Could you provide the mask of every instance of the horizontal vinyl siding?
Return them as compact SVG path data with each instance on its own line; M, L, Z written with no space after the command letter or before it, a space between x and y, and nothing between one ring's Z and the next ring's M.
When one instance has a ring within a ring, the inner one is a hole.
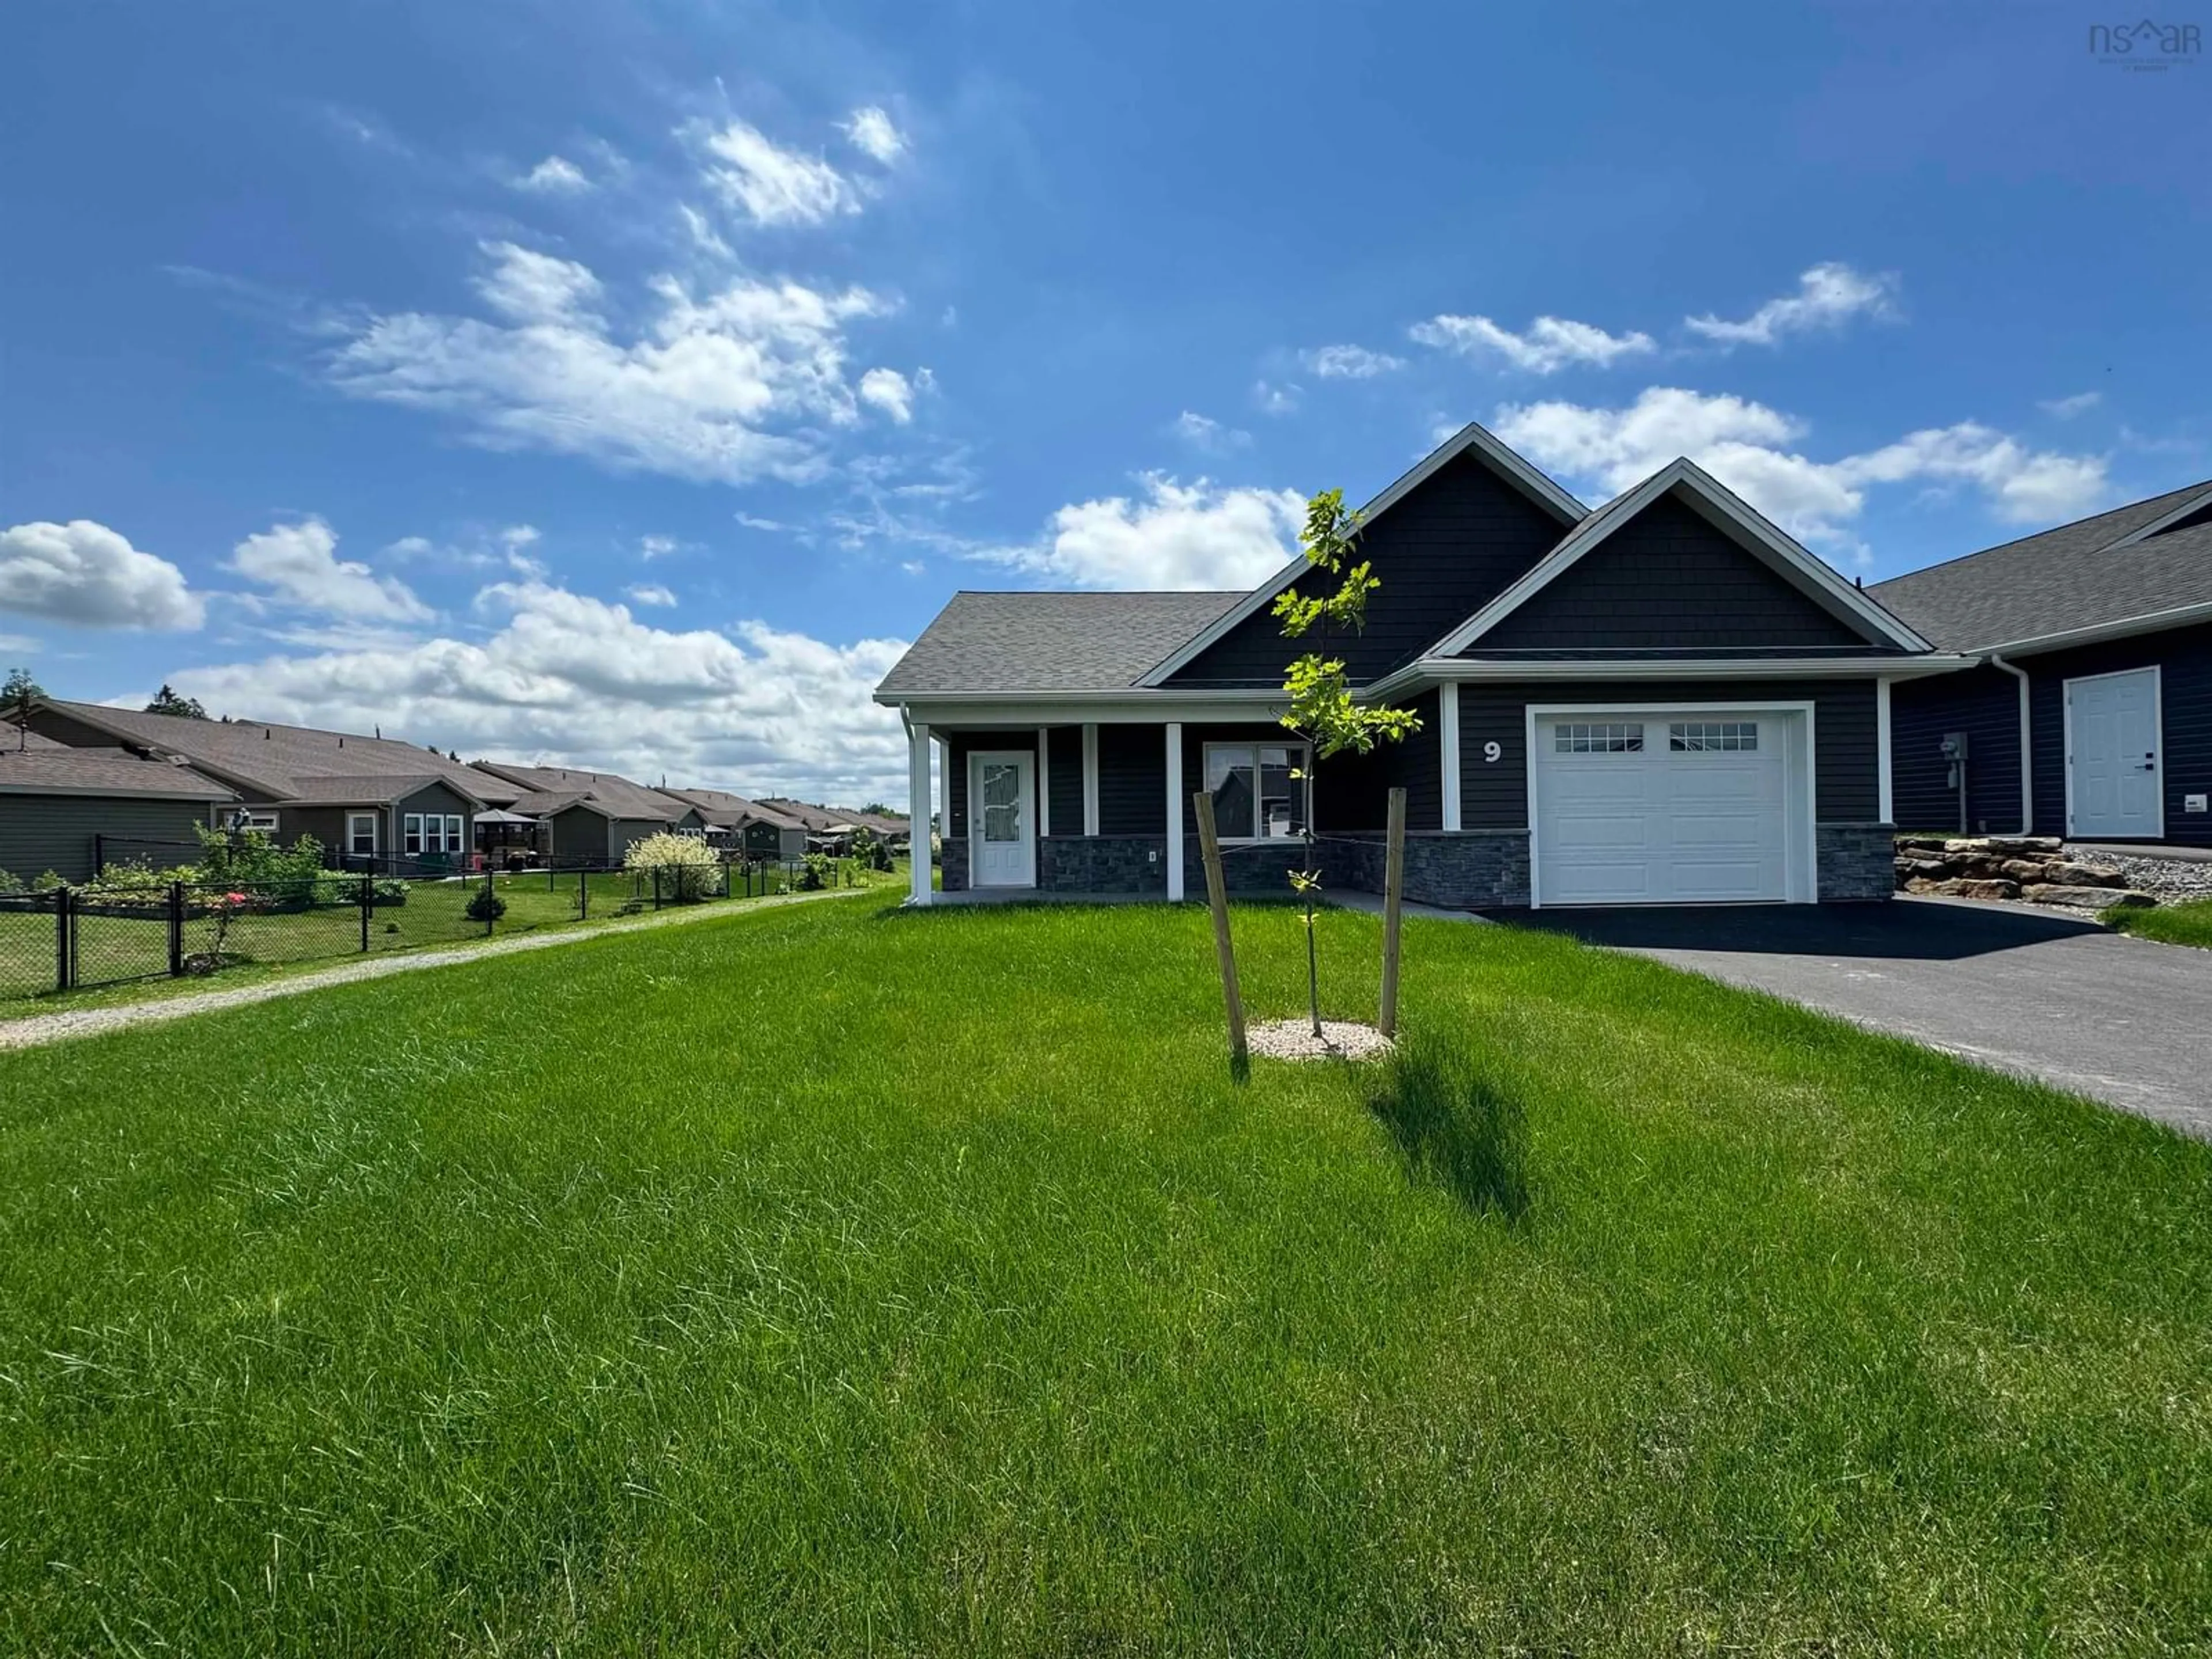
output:
M1347 661L1354 681L1369 681L1413 658L1510 586L1564 537L1565 527L1479 461L1462 455L1400 501L1361 538L1360 551L1382 585L1368 597L1366 629L1356 638L1331 640L1328 650ZM1306 642L1283 640L1278 620L1262 608L1171 678L1176 686L1279 684L1287 663L1305 651ZM1303 574L1294 585L1300 592L1317 591L1314 576Z
M1103 724L1098 727L1100 827L1103 835L1164 835L1166 827L1165 807L1166 762L1164 728L1158 726Z
M2033 676L2033 739L2037 829L2047 834L2066 833L2063 683L2066 678L2158 665L2161 669L2160 696L2163 726L2160 751L2166 812L2166 841L2183 845L2212 846L2212 814L2184 812L2187 794L2212 793L2212 624L2021 659Z
M1081 835L1084 827L1083 799L1082 731L1080 726L1048 728L1048 787L1050 832L1055 836Z
M1671 495L1654 502L1514 611L1469 647L1469 654L1517 650L1674 649L1865 647L1863 637L1780 575L1765 560L1747 550Z
M1892 690L1893 805L1895 823L1903 831L1957 831L1960 815L1957 791L1947 782L1949 769L1939 749L1947 733L1961 731L1967 735L1967 826L1974 833L2016 833L2020 829L2019 690L2013 677L1987 665L1956 673L1898 684Z
M41 796L0 794L0 868L27 882L51 870L74 883L92 879L96 836L186 843L190 845L161 851L125 847L115 850L127 855L135 852L158 868L197 862L198 828L210 823L207 803L92 796Z
M1459 690L1462 827L1468 830L1528 828L1527 709L1529 705L1589 705L1600 709L1635 705L1671 706L1705 702L1814 703L1816 817L1822 823L1870 823L1877 820L1879 800L1875 693L1872 681L1843 681L1682 683L1580 683L1529 685L1463 684ZM1484 745L1492 740L1500 744L1500 759L1492 763L1483 758Z
M1402 787L1407 790L1407 828L1413 831L1442 830L1442 740L1439 693L1431 690L1407 705L1417 714L1420 728L1397 744L1382 744L1377 748L1384 787ZM1379 829L1386 823L1387 799L1376 805L1359 828Z

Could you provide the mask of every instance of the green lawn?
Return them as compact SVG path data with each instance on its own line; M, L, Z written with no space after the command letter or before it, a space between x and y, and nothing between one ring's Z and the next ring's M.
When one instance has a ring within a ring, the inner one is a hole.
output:
M1429 1078L1259 1063L1241 1085L1228 1075L1205 913L1152 907L910 911L866 900L775 909L343 988L0 1060L0 1651L1224 1653L2203 1650L2212 1616L2212 1151L2149 1124L1641 961L1510 929L1409 921L1403 1013ZM1263 1014L1298 1006L1304 958L1294 912L1239 912L1247 998ZM1370 1012L1376 924L1338 913L1322 929L1332 1012Z
M2212 948L2212 900L2197 900L2148 908L2112 908L2101 913L2100 919L2114 929L2166 943Z

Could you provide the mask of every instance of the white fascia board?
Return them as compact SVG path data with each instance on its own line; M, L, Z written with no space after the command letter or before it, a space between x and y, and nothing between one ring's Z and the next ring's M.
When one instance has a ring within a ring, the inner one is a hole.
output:
M1465 649L1666 493L1680 486L1708 518L1717 515L1773 559L1815 599L1854 618L1877 635L1909 651L1926 652L1931 644L1686 458L1678 459L1592 515L1538 564L1425 653L1431 657L1450 656Z
M2212 504L2212 487L2194 495L2167 513L2098 550L2099 553L2110 552L2130 546L2162 532L2173 524Z
M1476 451L1500 475L1559 520L1563 527L1576 525L1588 517L1588 507L1478 422L1469 422L1361 508L1363 531L1446 465L1470 450ZM1309 564L1302 554L1152 668L1138 683L1145 686L1158 685L1274 599Z
M2212 600L2145 613L2106 623L2094 624L2051 634L1977 647L1970 655L1981 656L1996 653L2009 656L2030 654L2112 639L2119 639L2212 620Z
M1449 657L1421 659L1361 691L1362 701L1371 702L1394 698L1427 684L1498 682L1555 679L1578 680L1917 678L1973 666L1980 659L1967 654L1933 653L1904 657L1620 659L1607 659L1508 660Z

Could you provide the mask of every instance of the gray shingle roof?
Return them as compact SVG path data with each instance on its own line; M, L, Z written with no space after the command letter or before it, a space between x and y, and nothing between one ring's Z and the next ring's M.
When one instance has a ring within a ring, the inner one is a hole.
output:
M2173 512L2212 485L2202 483L1875 585L1868 592L1940 647L1960 650L1991 647L2212 600L2212 523L2172 531L2106 552L2112 543Z
M239 798L233 789L190 768L167 761L146 759L120 748L76 748L62 745L33 746L18 752L10 732L7 746L0 750L0 792L112 795L230 802Z
M481 760L471 764L477 770L520 785L532 794L581 796L617 817L676 823L696 810L692 805L616 775L591 772L577 769L529 766ZM517 802L516 810L533 813L550 809Z
M880 684L878 694L891 696L1127 689L1176 647L1247 596L1243 592L1077 592L963 591L957 593Z
M665 793L697 808L708 824L726 828L748 821L762 822L779 829L804 827L799 821L776 809L730 792L708 788L670 788Z
M276 799L326 798L317 780L436 776L482 799L486 792L465 766L433 750L395 739L252 721L195 720L102 706L49 700L53 710L97 729L120 735L125 741L184 757L192 763Z
M383 805L400 801L427 787L441 784L472 799L482 799L475 789L447 774L425 771L411 775L317 775L300 779L300 794L285 799L288 805L316 806Z

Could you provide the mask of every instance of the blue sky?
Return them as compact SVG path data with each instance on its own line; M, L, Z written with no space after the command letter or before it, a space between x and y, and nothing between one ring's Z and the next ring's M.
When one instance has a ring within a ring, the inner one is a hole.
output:
M2204 374L2212 333L2212 63L2146 72L2093 54L2087 9L2032 5L1643 8L997 7L332 3L305 7L19 7L0 26L12 82L0 166L11 234L0 271L0 653L64 696L141 701L165 678L225 713L402 732L442 746L818 797L892 792L898 730L866 691L957 586L1243 585L1287 556L1297 496L1330 485L1370 495L1460 422L1480 418L1592 503L1687 452L1850 574L1876 578L2212 473Z

